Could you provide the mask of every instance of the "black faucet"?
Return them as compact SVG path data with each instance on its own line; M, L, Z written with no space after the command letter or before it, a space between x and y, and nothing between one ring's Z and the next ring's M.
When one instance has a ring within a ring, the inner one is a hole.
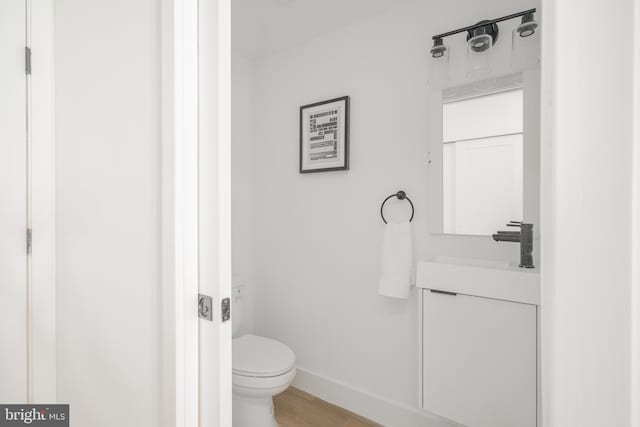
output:
M520 262L519 266L523 268L534 268L533 259L533 224L526 223L515 221L511 221L507 226L512 227L520 227L520 231L497 231L497 233L492 235L493 239L498 242L502 241L507 242L520 242Z

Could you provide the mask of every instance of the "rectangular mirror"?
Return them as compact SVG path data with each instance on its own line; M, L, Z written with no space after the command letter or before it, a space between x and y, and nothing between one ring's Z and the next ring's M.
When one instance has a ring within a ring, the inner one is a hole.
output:
M488 236L503 228L510 221L524 221L525 215L525 151L535 155L537 150L525 150L525 141L533 141L525 136L525 87L523 73L511 75L446 89L435 92L431 104L430 178L431 196L431 231L435 233ZM537 173L537 161L529 161L528 174Z

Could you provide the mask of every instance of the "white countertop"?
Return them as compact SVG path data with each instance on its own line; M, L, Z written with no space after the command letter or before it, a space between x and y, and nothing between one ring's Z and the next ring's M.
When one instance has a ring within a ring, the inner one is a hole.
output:
M419 261L417 265L416 286L422 288L510 301L538 305L540 301L540 281L539 268L527 269L512 265L505 262L465 258L438 257L428 260Z

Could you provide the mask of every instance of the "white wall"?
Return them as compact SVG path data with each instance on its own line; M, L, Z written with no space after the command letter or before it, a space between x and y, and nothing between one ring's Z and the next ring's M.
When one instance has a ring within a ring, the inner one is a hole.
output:
M252 60L238 54L232 56L232 187L232 239L233 285L242 287L242 300L244 309L241 318L235 316L233 322L241 321L240 335L253 330L253 307L255 299L253 268L254 244L254 154L253 138L254 134L254 65Z
M57 400L71 404L72 424L77 426L110 427L115 425L139 427L160 425L161 404L160 193L160 55L159 2L155 0L113 0L108 2L76 0L58 0L56 4L56 128L57 386Z
M255 332L282 340L296 352L298 365L321 375L378 396L414 407L418 405L418 310L415 291L408 302L377 296L380 248L383 225L379 215L380 203L386 196L402 188L415 203L414 233L417 259L435 255L470 256L517 261L518 245L498 244L485 237L472 239L453 236L429 236L427 221L427 77L431 34L534 6L530 1L478 3L470 1L437 4L437 9L422 1L412 1L381 15L357 23L261 61L256 64L254 141L255 181L255 241L254 276L256 297ZM298 106L343 95L351 95L351 171L300 175L298 171ZM408 215L405 203L390 203L388 215L395 218ZM457 49L464 52L464 35L460 38ZM510 45L510 34L505 31L502 41Z
M547 25L543 47L543 112L543 189L542 222L545 239L543 250L542 300L544 332L543 341L543 386L545 427L631 426L630 409L639 402L630 399L632 265L638 262L637 254L631 257L631 236L639 218L632 216L632 144L634 114L633 109L634 73L637 82L638 71L633 69L633 2L627 0L607 3L590 2L588 7L581 1L544 1L544 18ZM603 22L615 23L605 38L594 38L586 45L580 29L596 27Z
M640 426L640 264L638 260L640 256L640 224L637 220L633 225L633 234L632 259L636 260L632 267L632 274L633 286L632 293L633 297L632 308L632 351L631 358L632 364L631 395L632 427ZM640 214L640 121L638 117L640 110L640 81L636 78L634 85L634 115L635 119L634 128L633 199L633 218L638 218ZM636 25L634 25L635 33L634 41L635 48L634 53L635 59L634 66L637 73L640 68L640 26L636 24L640 22L640 0L634 0L635 12L634 17Z

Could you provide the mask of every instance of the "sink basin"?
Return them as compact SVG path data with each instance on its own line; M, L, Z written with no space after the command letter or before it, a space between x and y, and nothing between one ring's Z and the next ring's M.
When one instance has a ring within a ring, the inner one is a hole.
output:
M538 269L524 269L507 262L469 258L462 258L440 256L427 260L419 261L417 267L416 286L422 288L510 301L539 305L540 297L540 278Z

